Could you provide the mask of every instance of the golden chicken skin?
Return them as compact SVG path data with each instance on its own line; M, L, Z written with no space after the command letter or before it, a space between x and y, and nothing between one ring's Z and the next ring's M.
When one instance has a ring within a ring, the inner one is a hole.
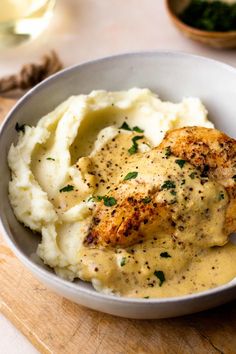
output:
M167 234L178 242L190 242L210 246L224 245L228 240L228 235L236 230L236 141L218 130L199 127L189 127L169 131L160 145L146 153L139 153L132 156L129 163L122 172L119 184L108 193L106 198L112 198L112 205L107 205L103 200L97 203L93 215L93 221L90 231L85 240L85 245L116 246L127 247L151 238L155 239ZM213 223L223 232L214 236ZM194 237L192 232L194 228Z
M228 136L224 133L215 129L204 128L200 127L189 127L187 128L182 128L168 132L163 141L159 146L158 149L170 148L173 155L184 159L190 162L194 166L200 169L201 173L211 179L216 181L224 187L229 197L229 203L227 207L225 219L225 230L228 235L236 231L236 141Z

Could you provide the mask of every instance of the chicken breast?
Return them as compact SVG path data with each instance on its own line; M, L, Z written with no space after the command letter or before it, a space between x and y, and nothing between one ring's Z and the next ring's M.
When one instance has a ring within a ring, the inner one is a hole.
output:
M225 231L228 235L236 231L236 141L219 130L199 127L189 127L175 130L168 132L162 142L157 149L162 149L170 147L172 154L188 161L194 166L200 169L203 175L207 176L211 179L216 181L225 188L229 198L229 203L227 209L225 220Z
M195 223L197 228L196 234L200 235L198 242L204 242L209 246L222 245L226 243L230 234L236 230L236 141L218 130L199 127L190 127L178 129L168 132L160 145L147 153L134 155L124 174L129 171L138 171L140 177L130 180L124 179L112 190L108 193L107 198L112 197L115 205L108 205L103 201L98 203L94 211L93 223L89 233L85 240L85 244L91 245L128 247L136 243L141 243L148 238L156 238L164 232L175 238L176 232L185 227L185 223ZM217 225L220 214L223 219L223 228L221 237L207 235L205 226L211 217L215 217ZM177 206L177 198L182 201L181 207ZM181 208L185 209L185 218L182 217ZM199 216L199 221L195 218L194 213Z

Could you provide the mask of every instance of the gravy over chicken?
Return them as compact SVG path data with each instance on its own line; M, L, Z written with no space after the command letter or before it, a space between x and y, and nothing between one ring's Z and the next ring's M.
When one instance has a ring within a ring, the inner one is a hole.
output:
M92 198L96 203L89 232L78 254L80 279L91 281L96 288L109 289L123 296L142 297L165 297L182 295L202 291L230 281L236 274L235 266L236 246L228 242L228 235L224 227L229 199L224 186L208 176L205 166L196 168L187 161L172 154L171 147L156 148L144 153L129 155L129 150L134 136L140 137L140 143L148 143L141 134L127 134L120 131L116 138L106 144L102 150L88 158L91 168L90 173L98 187ZM76 193L64 195L72 204L76 201Z
M94 91L89 94L71 97L41 119L35 127L18 124L19 138L17 143L10 148L8 160L12 174L9 186L9 198L17 219L32 230L41 234L42 238L37 250L38 256L60 276L71 281L78 279L90 282L98 291L124 296L145 298L181 296L213 288L231 281L236 277L236 246L229 240L232 233L236 231L236 141L213 128L213 124L208 120L207 111L198 98L185 98L181 103L162 102L151 90L134 88L127 91L116 92Z

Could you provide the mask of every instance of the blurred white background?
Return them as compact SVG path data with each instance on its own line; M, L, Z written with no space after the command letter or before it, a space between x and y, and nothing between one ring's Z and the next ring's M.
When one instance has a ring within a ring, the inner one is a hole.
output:
M66 66L72 65L96 58L113 54L124 52L144 50L171 50L186 51L211 57L236 65L236 52L232 50L227 51L212 49L191 41L183 37L172 25L165 10L165 0L113 0L57 0L54 16L51 21L48 28L36 40L27 42L21 46L0 51L0 75L8 73L15 72L22 64L39 58L39 56L51 49L55 49L60 55L63 61Z

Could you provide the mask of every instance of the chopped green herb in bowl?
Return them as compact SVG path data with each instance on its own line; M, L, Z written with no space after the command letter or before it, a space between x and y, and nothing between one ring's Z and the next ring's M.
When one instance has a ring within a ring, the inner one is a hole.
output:
M223 32L236 30L236 3L231 4L221 1L216 1L196 0L192 0L189 4L180 15L180 19L185 23L190 26L203 30L210 31L218 31Z

